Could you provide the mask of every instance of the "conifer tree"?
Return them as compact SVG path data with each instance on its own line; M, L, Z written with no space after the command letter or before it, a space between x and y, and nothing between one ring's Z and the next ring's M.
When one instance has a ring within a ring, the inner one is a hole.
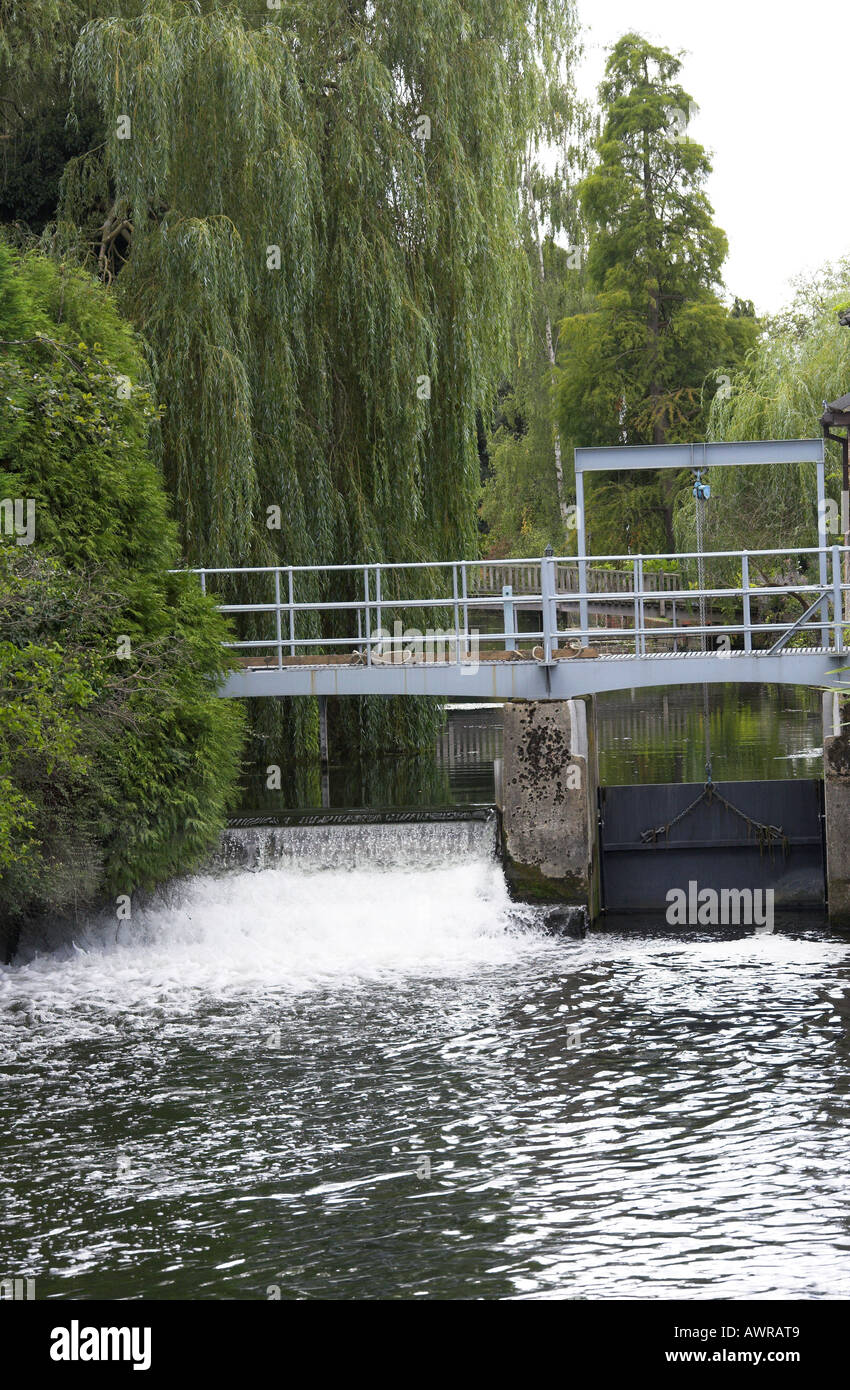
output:
M753 315L733 315L718 296L721 269L727 250L726 236L715 224L704 186L712 165L705 151L688 133L693 101L678 81L682 60L635 34L627 34L612 48L600 92L604 120L597 144L597 162L579 189L583 211L590 228L589 281L596 298L590 311L572 316L561 326L561 431L575 444L660 444L702 437L707 402L735 367L756 336ZM688 480L671 473L644 473L628 476L602 475L591 490L593 538L597 552L674 550L673 516L676 494Z

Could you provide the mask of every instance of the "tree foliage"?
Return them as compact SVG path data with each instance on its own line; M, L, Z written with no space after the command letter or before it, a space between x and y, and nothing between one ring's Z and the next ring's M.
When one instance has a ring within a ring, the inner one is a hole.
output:
M554 393L559 322L585 305L586 293L586 230L576 195L577 180L587 167L591 110L575 91L571 64L547 82L541 107L546 159L528 143L523 162L522 230L530 293L517 302L511 326L511 365L509 375L499 391L489 426L480 511L487 552L491 557L538 554L551 542L559 551L568 551L575 537L574 509L564 471L562 446ZM576 59L582 50L577 42L572 53Z
M584 278L579 241L569 252L548 237L544 245L545 280L535 284L531 313L533 333L525 332L525 315L516 321L514 343L514 363L509 382L500 391L488 440L489 467L482 488L480 513L486 528L486 551L492 557L540 555L549 543L560 553L568 553L575 533L565 532L560 513L553 444L557 423L557 411L546 340L546 317L550 316L557 351L557 325L569 310L577 307L583 295ZM531 247L528 254L534 259L537 248Z
M732 377L728 394L714 397L709 420L709 437L719 440L795 439L818 437L823 404L845 394L850 384L850 330L839 325L838 314L850 304L850 261L844 261L799 284L791 305L767 323L746 363ZM712 470L712 499L706 514L706 537L712 548L772 548L816 545L818 533L815 465L803 464ZM839 445L827 443L827 484L840 518L841 477ZM684 544L689 544L693 533L692 508L683 507L676 528Z
M102 289L83 272L64 269L33 253L22 258L0 241L0 496L34 506L34 534L25 545L4 526L0 546L0 890L0 916L84 905L103 892L126 893L197 865L217 837L238 776L242 731L241 710L214 693L225 672L225 624L191 577L168 574L177 557L177 537L147 437L158 421L137 342Z
M475 554L478 479L476 412L486 410L508 365L512 308L528 277L516 213L519 168L526 140L540 122L540 90L560 65L573 36L573 6L565 0L424 0L403 7L383 0L284 0L275 11L240 3L146 0L139 14L97 19L83 28L74 56L74 102L94 99L105 134L104 146L69 164L54 245L84 250L115 285L120 301L146 338L157 395L163 403L162 467L177 509L186 559L206 565L401 560ZM366 746L419 743L432 724L420 705L367 703L349 714ZM310 715L296 716L296 741L310 743ZM267 508L282 507L281 530L266 527ZM330 575L315 597L331 593Z
M656 444L701 438L708 402L753 342L756 329L751 307L738 301L732 312L718 299L719 277L727 249L726 236L715 224L704 186L711 167L707 154L686 132L693 100L678 82L681 59L634 34L627 34L612 48L600 94L604 117L595 164L578 191L590 227L589 282L595 296L590 308L565 320L561 328L560 412L562 432L575 445ZM673 517L676 495L686 481L673 474L645 472L637 475L601 475L589 489L594 546L597 552L674 550Z
M77 122L69 126L67 119L73 50L82 27L87 21L113 13L119 0L0 0L0 222L17 228L21 236L38 235L55 219L61 178L68 160L102 143L102 132L93 102L82 101Z

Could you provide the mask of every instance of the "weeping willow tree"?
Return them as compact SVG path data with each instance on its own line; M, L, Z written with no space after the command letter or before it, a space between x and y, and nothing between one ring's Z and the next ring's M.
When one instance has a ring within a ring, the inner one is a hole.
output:
M485 529L488 557L539 555L550 542L560 554L575 548L574 496L566 472L555 398L558 323L568 315L578 312L587 299L584 249L588 238L576 195L578 177L585 172L590 151L591 112L589 106L578 98L568 72L563 81L550 85L545 102L548 169L543 167L529 143L522 166L524 241L532 285L532 302L518 304L512 326L513 356L510 380L502 387L487 437L488 465L482 483L480 513Z
M838 323L838 311L850 301L850 260L799 286L790 309L769 321L743 367L731 376L727 390L714 395L709 418L709 437L716 440L794 439L819 436L824 400L832 400L850 390L850 331ZM706 507L705 540L711 549L802 547L816 545L818 532L815 466L811 464L713 469L711 502ZM828 443L827 488L833 499L840 499L841 475L839 446ZM677 533L685 549L694 548L693 502L688 498L677 517Z
M512 308L529 277L518 223L521 152L540 124L541 94L569 60L574 33L573 0L431 0L400 6L387 0L283 0L273 6L218 0L150 0L84 26L73 57L73 101L95 100L106 139L67 166L54 247L88 257L145 337L163 414L160 461L178 515L186 561L207 565L304 565L471 557L476 552L477 411L488 407L507 365ZM344 701L337 717L349 743L367 750L421 745L434 720L423 701ZM315 744L315 712L311 702L291 701L275 713L298 748ZM330 575L312 590L314 598L346 597ZM298 635L323 635L318 617Z
M101 141L94 104L81 101L74 129L67 125L69 89L73 51L82 26L93 18L106 16L115 11L113 0L0 0L0 217L7 239L25 242L55 219L59 181L68 159Z
M527 320L524 312L517 317L515 355L510 382L503 387L488 438L488 469L481 488L480 516L485 526L488 558L540 556L548 543L565 555L575 548L574 493L564 474L553 386L552 356L557 352L557 325L567 312L577 308L584 292L584 276L577 246L566 250L549 237L540 243L540 257L533 241L530 250L533 271L538 274L531 320L537 333L531 337L526 331ZM536 270L542 261L543 277Z

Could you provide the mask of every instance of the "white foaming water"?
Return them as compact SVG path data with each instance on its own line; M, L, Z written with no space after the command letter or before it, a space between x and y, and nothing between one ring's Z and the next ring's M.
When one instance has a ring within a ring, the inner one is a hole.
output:
M289 826L247 825L227 829L211 862L215 868L238 869L265 869L276 865L313 869L374 867L383 870L394 867L435 868L467 863L472 859L493 859L496 846L496 818L420 821L413 814L408 822L399 818L383 824L368 820L329 824L322 815L313 825L307 822Z
M221 998L258 990L352 986L365 981L456 975L511 961L543 946L540 936L522 931L536 915L511 903L501 869L493 858L438 868L304 870L287 866L260 871L196 876L134 911L130 922L100 917L69 933L68 929L43 930L22 940L15 967L0 972L0 1000L23 999L55 1010L83 1003L120 1007L145 1002L172 1006L202 995Z
M32 1273L44 1298L265 1298L274 1283L286 1298L390 1297L845 1298L850 1287L846 1233L848 1108L846 1039L821 997L838 997L850 981L848 943L789 925L799 936L683 934L625 928L567 941L534 931L542 912L510 903L488 825L249 827L228 836L222 857L233 869L202 874L135 908L130 923L103 916L75 932L30 934L15 967L0 969L0 1062L8 1063L0 1096L0 1132L12 1135L1 1220L8 1269ZM414 1171L425 1153L434 1167L430 1184Z

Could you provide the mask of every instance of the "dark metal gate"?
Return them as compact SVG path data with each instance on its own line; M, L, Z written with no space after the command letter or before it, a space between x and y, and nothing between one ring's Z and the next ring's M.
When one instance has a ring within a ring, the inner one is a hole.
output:
M823 787L819 779L716 783L719 798L703 799L688 811L703 789L699 784L660 784L602 787L599 793L603 907L611 913L653 911L666 906L670 889L686 889L694 879L701 888L773 889L776 908L822 908L826 899L823 838ZM781 829L781 836L761 843L754 828L760 824ZM723 804L724 800L736 809L738 815Z

